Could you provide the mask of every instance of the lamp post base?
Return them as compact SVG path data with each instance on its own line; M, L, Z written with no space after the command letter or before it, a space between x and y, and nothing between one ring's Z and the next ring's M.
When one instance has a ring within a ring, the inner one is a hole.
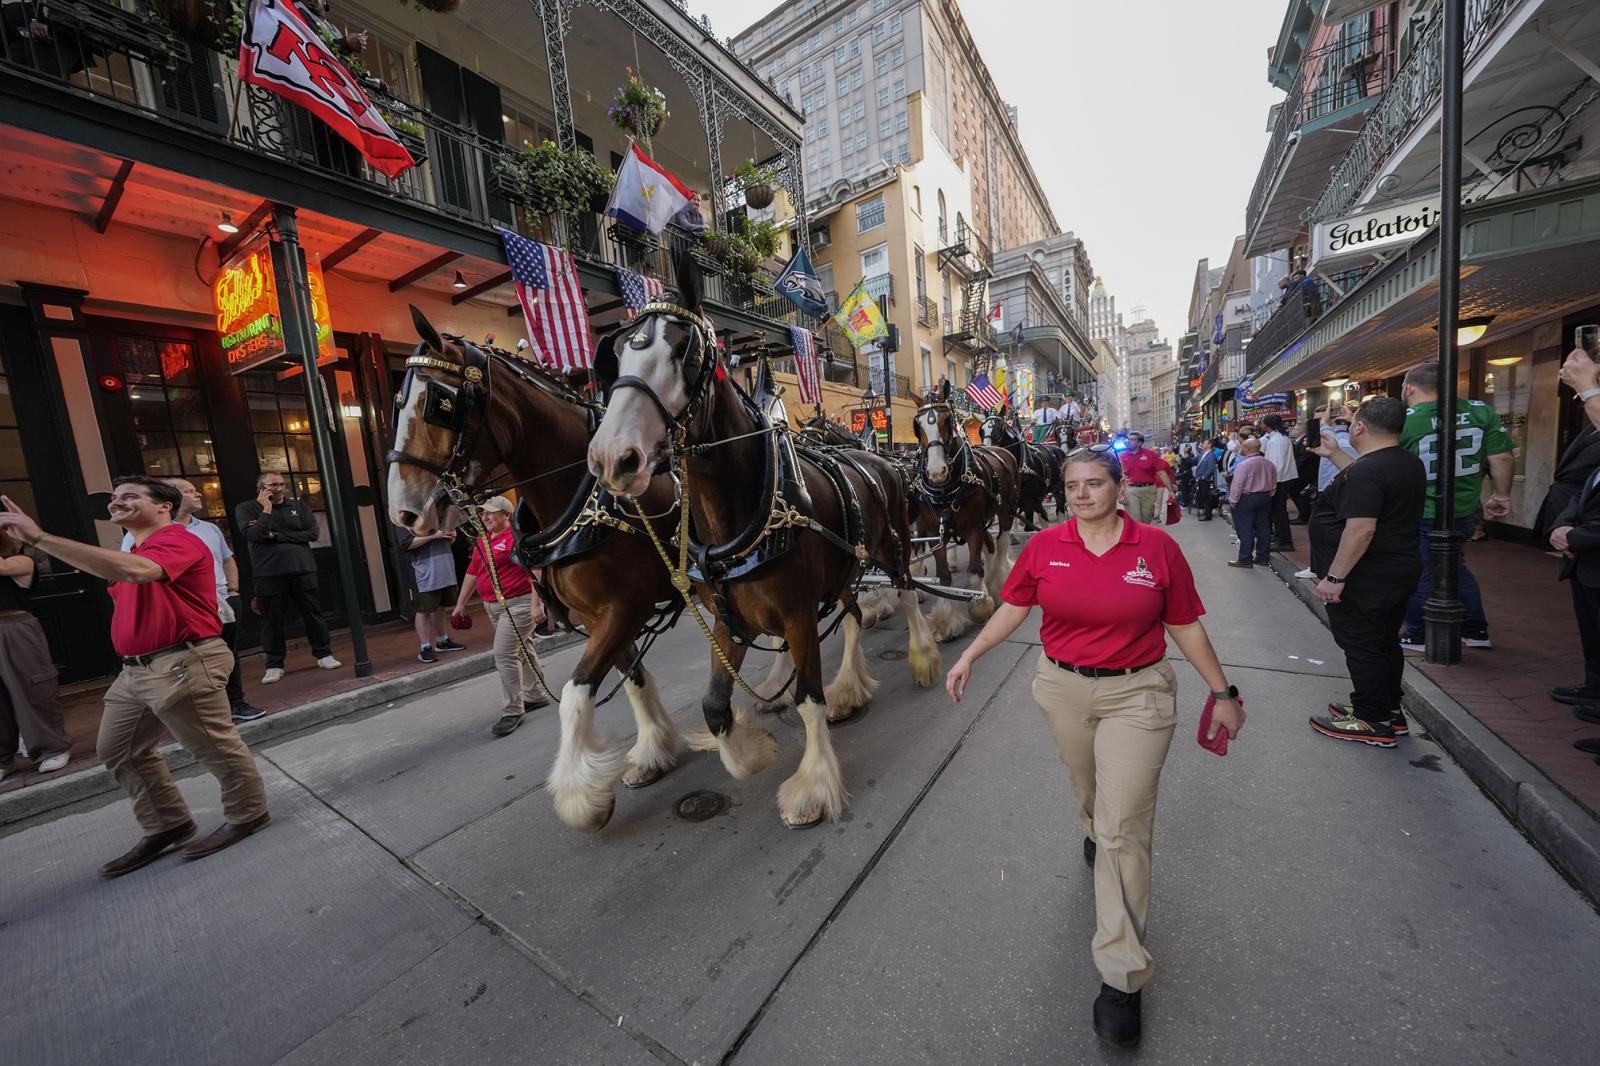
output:
M1459 596L1459 572L1464 538L1450 524L1437 525L1430 533L1428 546L1431 569L1430 594L1423 607L1425 626L1425 660L1432 664L1453 665L1461 661L1461 635L1466 613Z

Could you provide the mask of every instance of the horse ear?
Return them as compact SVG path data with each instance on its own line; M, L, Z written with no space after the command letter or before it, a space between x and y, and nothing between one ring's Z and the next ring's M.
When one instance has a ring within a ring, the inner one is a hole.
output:
M703 283L700 268L693 258L687 246L681 245L674 250L672 258L676 284L682 305L699 314L703 300Z
M445 346L439 334L420 309L413 305L409 305L413 323L419 337L433 350L442 354L445 350Z

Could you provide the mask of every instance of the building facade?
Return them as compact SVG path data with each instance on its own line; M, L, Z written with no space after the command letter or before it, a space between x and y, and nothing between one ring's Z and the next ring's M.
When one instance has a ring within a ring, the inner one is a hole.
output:
M1121 314L1117 312L1115 296L1108 291L1102 278L1096 277L1088 295L1090 338L1104 346L1099 377L1102 415L1113 431L1126 427L1131 416L1131 400L1126 329Z
M1152 440L1163 445L1176 442L1182 437L1177 428L1177 382L1180 369L1176 360L1170 359L1153 371L1150 378L1153 401Z
M1130 408L1128 423L1129 428L1150 434L1162 429L1157 421L1156 398L1152 378L1173 360L1171 344L1159 336L1159 329L1153 319L1143 318L1126 327L1126 360L1128 371Z

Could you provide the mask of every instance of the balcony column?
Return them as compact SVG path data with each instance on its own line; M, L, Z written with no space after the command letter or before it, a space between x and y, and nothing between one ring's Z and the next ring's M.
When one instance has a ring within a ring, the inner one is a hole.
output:
M570 28L572 0L529 0L534 6L543 29L543 36L552 93L552 106L556 128L558 146L568 152L577 147L565 50L565 36Z
M707 67L702 67L696 94L700 120L707 136L708 168L711 178L711 205L713 210L712 229L718 231L722 230L724 214L727 209L723 196L725 182L721 158L721 123L722 111L717 97L714 73Z
M781 179L790 196L795 212L795 232L797 248L809 248L809 226L804 194L803 171L803 163L800 145L796 143L783 146L782 156L784 163Z

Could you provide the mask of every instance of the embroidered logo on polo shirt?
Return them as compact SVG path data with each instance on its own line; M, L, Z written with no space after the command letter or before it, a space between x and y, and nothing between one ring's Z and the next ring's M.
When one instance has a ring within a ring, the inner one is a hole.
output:
M1123 575L1123 580L1127 583L1147 588L1154 589L1156 585L1155 575L1151 572L1144 557L1140 556L1137 560L1136 567Z

